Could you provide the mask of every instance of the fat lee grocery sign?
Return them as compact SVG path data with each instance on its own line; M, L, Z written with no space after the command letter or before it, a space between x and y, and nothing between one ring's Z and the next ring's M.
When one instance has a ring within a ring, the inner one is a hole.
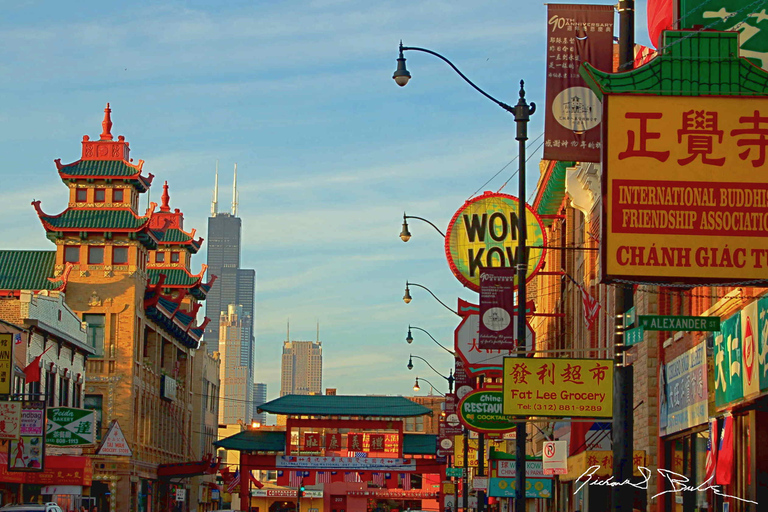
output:
M603 177L605 223L601 257L607 279L631 277L647 281L674 281L684 278L699 282L764 279L768 268L768 182L756 179L767 162L765 131L768 127L768 99L758 98L643 96L608 95L604 100L607 125Z
M503 413L509 415L535 416L612 417L613 379L613 361L600 359L551 359L541 358L525 359L509 357L504 359L503 372Z
M510 431L515 427L514 418L503 414L502 411L502 405L503 395L501 391L491 391L479 390L468 394L462 399L459 405L459 412L461 420L470 430L481 432L505 432Z
M460 282L476 292L480 291L480 270L484 267L514 267L517 259L518 241L517 231L519 202L517 198L505 194L486 192L484 194L469 200L455 213L448 227L445 239L446 256L451 269ZM527 280L533 277L543 264L546 238L542 223L534 211L526 204L526 243L529 247L528 254Z

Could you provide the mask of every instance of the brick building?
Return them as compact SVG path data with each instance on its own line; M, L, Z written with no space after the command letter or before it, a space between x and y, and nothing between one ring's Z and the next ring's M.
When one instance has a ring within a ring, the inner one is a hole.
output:
M193 418L194 402L203 398L193 394L194 360L206 324L197 325L196 315L214 280L203 282L205 267L197 275L190 272L190 259L198 250L203 240L184 230L182 212L171 209L167 182L164 187L160 211L153 202L145 212L139 212L139 198L152 184L153 174L143 175L143 160L135 164L129 156L129 144L121 135L115 141L111 133L111 110L107 104L100 139L83 138L81 159L67 165L55 160L59 176L68 189L68 207L56 216L44 212L39 201L32 202L47 235L57 249L18 261L17 272L34 276L45 286L27 285L16 288L34 290L56 289L65 292L66 305L87 324L87 344L94 353L88 357L83 404L101 416L100 438L112 422L118 422L133 453L129 456L103 455L87 450L93 461L93 483L89 491L102 511L168 509L176 498L170 494L178 487L186 488L188 495L200 495L187 480L171 485L170 480L180 470L174 465L200 459L202 446L193 446L191 433L199 428L198 418ZM215 464L207 464L206 471L215 470Z

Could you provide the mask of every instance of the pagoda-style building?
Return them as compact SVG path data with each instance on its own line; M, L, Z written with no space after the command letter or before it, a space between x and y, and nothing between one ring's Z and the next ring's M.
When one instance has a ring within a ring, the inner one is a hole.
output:
M50 240L56 244L55 256L47 257L54 273L36 280L48 288L64 290L67 304L88 324L88 342L96 352L88 359L84 405L97 411L97 437L103 438L112 422L118 422L131 453L105 445L87 451L93 459L93 484L90 491L101 511L167 509L175 501L172 491L189 484L188 480L174 480L166 468L205 458L199 447L191 447L192 431L200 428L199 421L192 421L193 402L201 399L192 394L193 363L207 320L198 325L197 313L215 278L203 283L205 265L197 275L190 271L191 258L199 249L203 240L184 230L182 212L170 208L167 182L159 212L154 202L142 212L139 208L139 195L149 190L154 175L143 173L143 160L135 164L129 156L129 144L122 135L113 141L111 111L107 103L99 141L83 137L81 159L65 165L56 159L58 174L69 189L68 208L55 216L44 212L38 200L32 203ZM187 488L186 496L198 496L197 489Z

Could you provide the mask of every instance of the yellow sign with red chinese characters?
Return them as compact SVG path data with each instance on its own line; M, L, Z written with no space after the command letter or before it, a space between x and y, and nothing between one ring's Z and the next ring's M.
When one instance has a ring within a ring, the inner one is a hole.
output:
M595 418L612 417L613 379L613 361L606 359L561 359L505 357L503 368L503 415L528 416L583 417Z
M768 99L744 97L704 97L609 95L605 97L605 124L603 167L604 222L601 246L604 282L622 279L650 282L725 282L767 278L768 263L768 181L763 176L768 154Z

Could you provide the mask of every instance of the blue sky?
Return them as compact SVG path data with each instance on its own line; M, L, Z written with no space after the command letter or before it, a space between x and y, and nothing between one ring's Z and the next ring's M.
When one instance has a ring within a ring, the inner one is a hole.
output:
M427 218L444 230L454 212L479 190L498 190L517 168L517 162L483 185L516 156L514 118L471 89L444 62L423 53L406 53L413 80L403 89L393 83L398 41L443 53L485 91L507 103L516 103L519 79L526 79L527 100L544 105L546 6L542 3L503 0L394 2L360 0L181 2L49 2L0 0L0 212L5 220L0 249L52 249L29 202L39 198L46 213L58 213L66 207L66 188L59 180L53 160L77 161L83 134L98 137L106 101L112 105L113 134L126 135L134 160L145 159L145 171L157 175L150 200L158 201L164 179L170 184L171 205L185 212L185 227L206 238L216 159L220 166L220 210L229 207L233 164L238 162L239 212L243 220L243 266L257 269L257 381L267 382L269 399L278 395L280 355L289 320L292 340L315 340L318 321L324 353L324 387L337 387L340 394L411 394L415 376L424 377L445 392L445 382L417 359L411 372L406 369L409 353L423 357L447 374L452 358L419 331L412 346L405 343L408 323L425 329L449 346L458 320L424 291L412 287L413 303L402 302L405 280L423 284L453 308L458 297L475 302L478 296L455 280L444 258L443 238L427 224L411 220L412 240L406 244L398 238L403 212ZM646 44L645 2L637 2L637 41ZM529 197L539 175L537 143L528 164ZM532 141L543 131L543 109L532 117L528 132ZM194 272L206 261L204 250L193 259ZM516 178L503 191L518 196Z

